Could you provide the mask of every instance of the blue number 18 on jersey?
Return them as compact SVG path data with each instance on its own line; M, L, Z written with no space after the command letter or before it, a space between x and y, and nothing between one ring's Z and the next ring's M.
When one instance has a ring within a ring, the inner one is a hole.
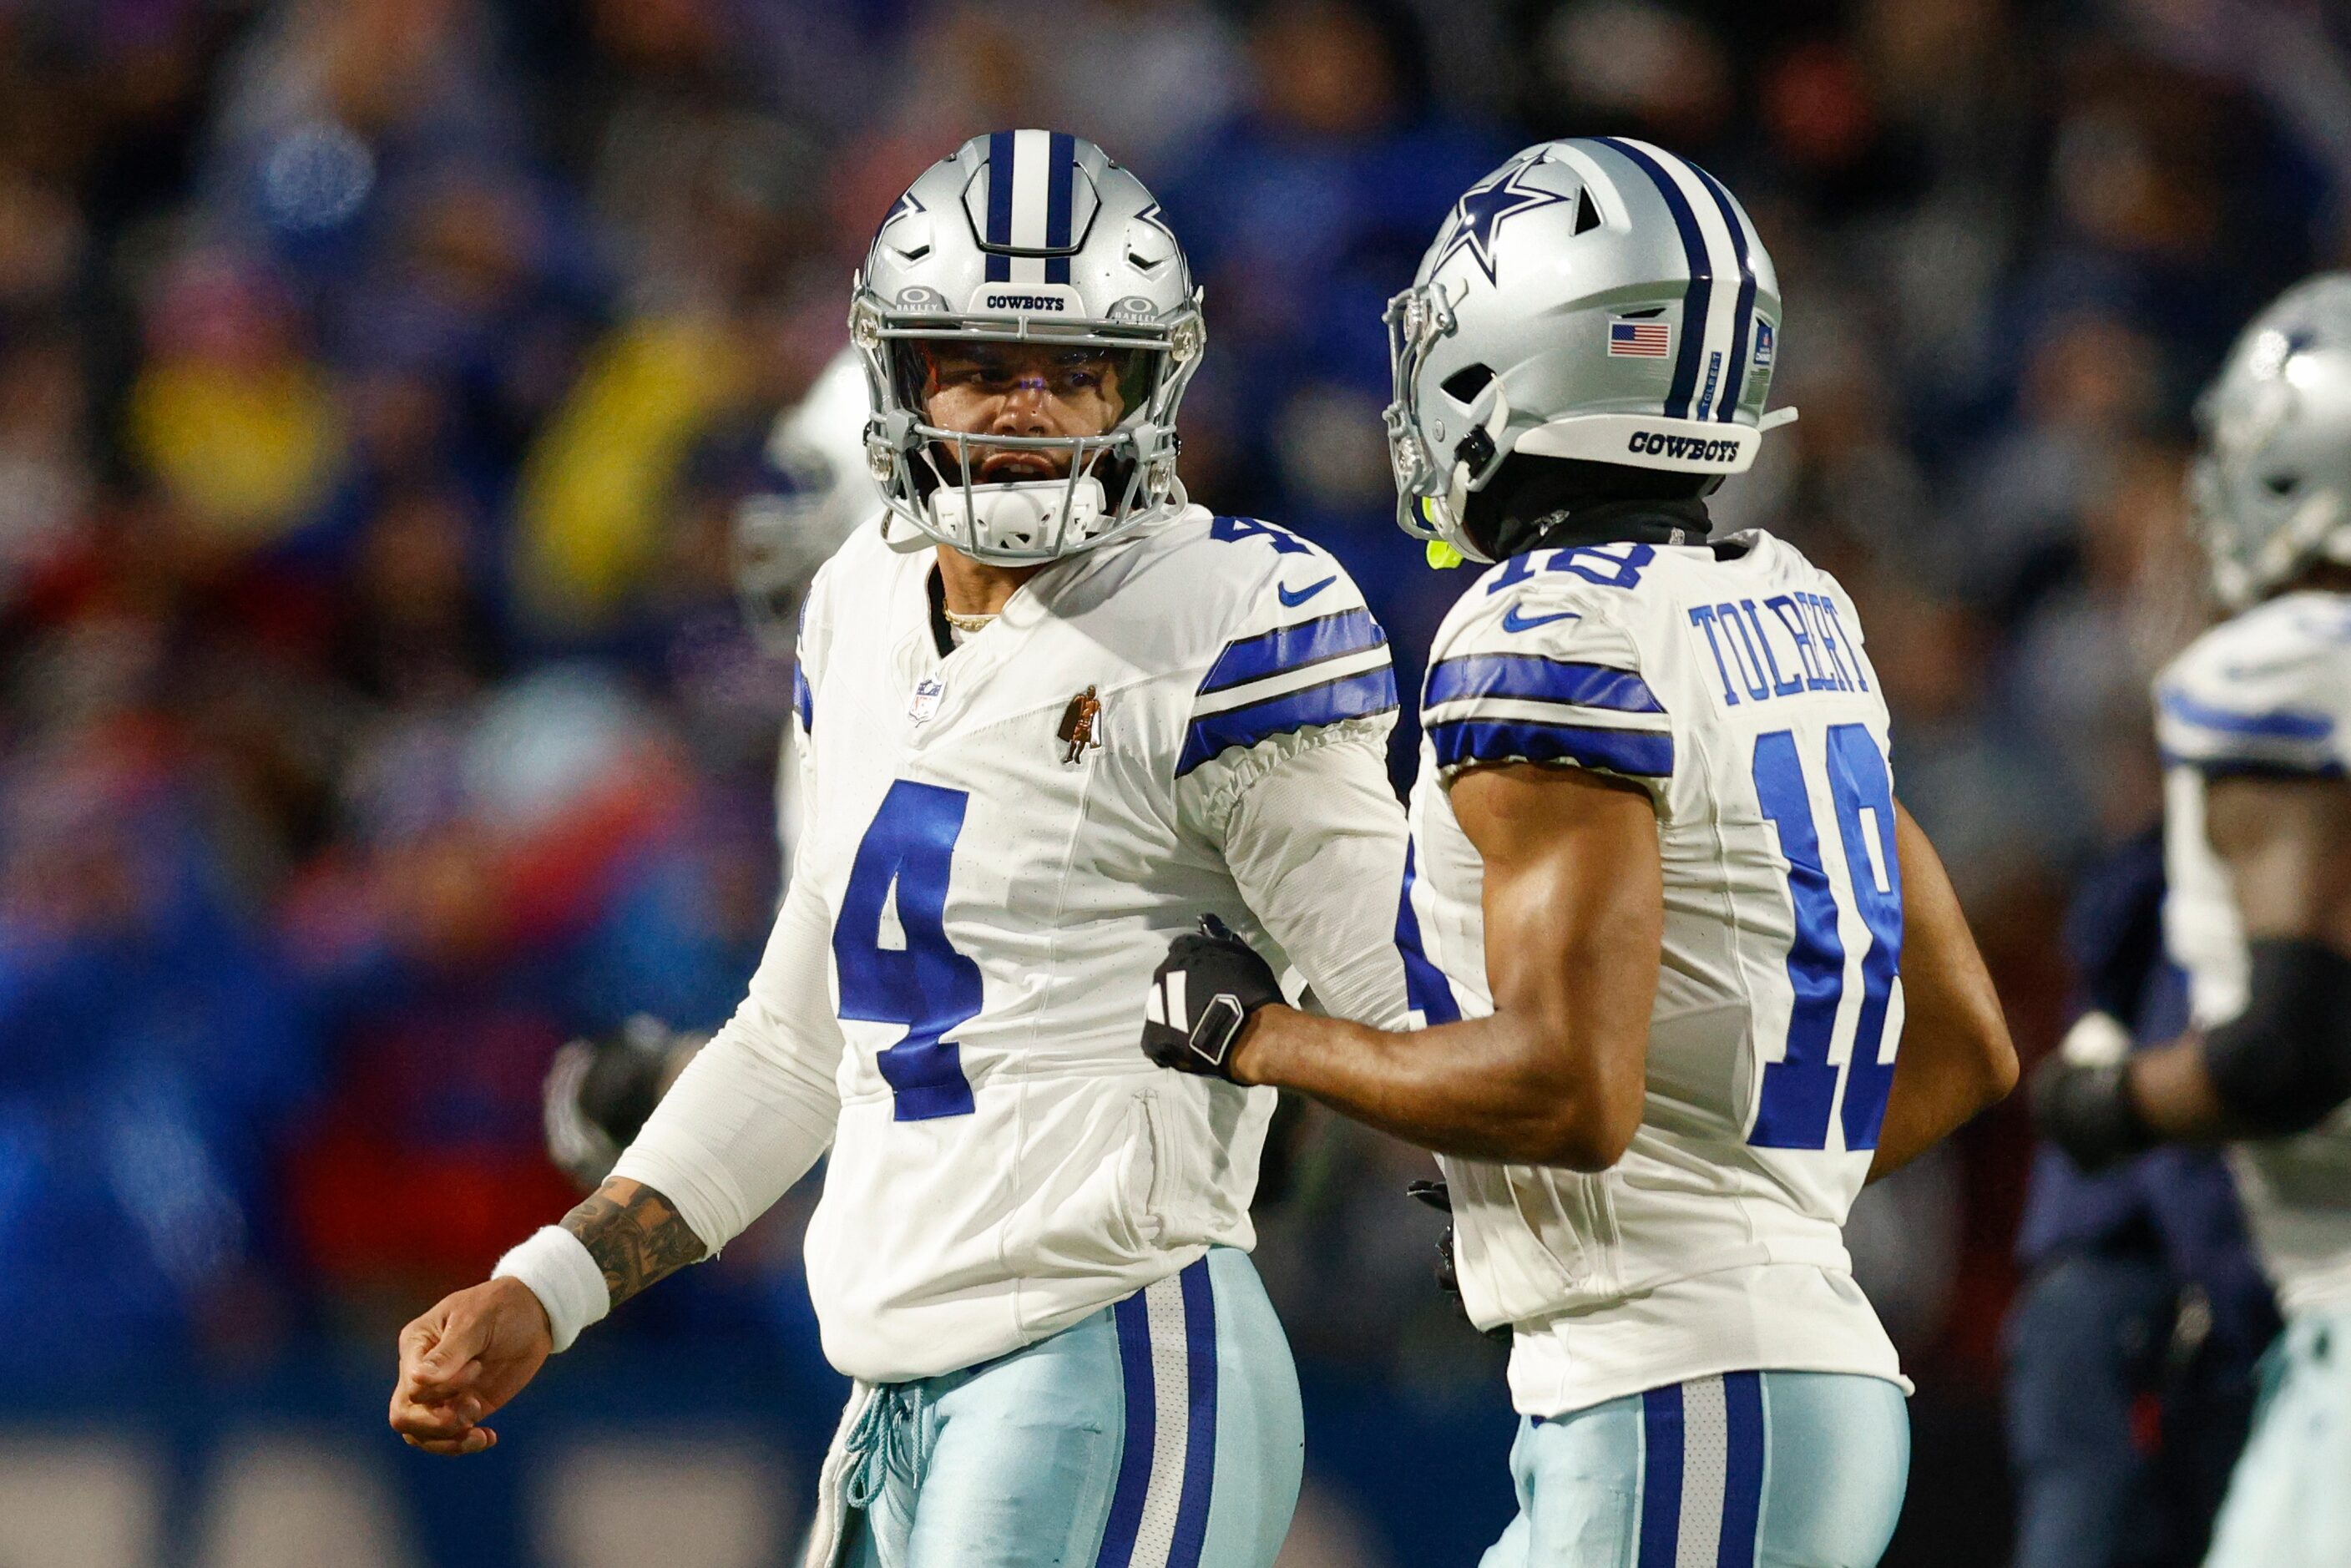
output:
M877 1066L894 1093L894 1119L911 1121L970 1113L975 1108L970 1084L962 1072L959 1048L940 1037L978 1013L983 1004L983 979L976 963L952 947L942 926L953 852L962 829L969 796L964 791L900 779L893 783L858 849L845 888L833 936L842 1019L907 1025L904 1039L878 1053ZM893 890L900 941L884 946L883 919Z
M1844 723L1827 728L1825 759L1834 824L1844 849L1844 876L1833 877L1823 856L1818 826L1793 733L1781 729L1758 736L1751 769L1762 812L1776 827L1787 862L1795 929L1786 965L1793 996L1783 1060L1765 1064L1750 1145L1766 1147L1823 1150L1841 1075L1844 1081L1841 1119L1845 1150L1876 1148L1895 1067L1878 1060L1903 937L1902 898L1890 781L1882 753L1864 725ZM1838 913L1847 907L1859 913L1870 943L1860 962L1863 994L1855 1014L1852 1050L1842 1071L1828 1058L1845 989L1845 956Z

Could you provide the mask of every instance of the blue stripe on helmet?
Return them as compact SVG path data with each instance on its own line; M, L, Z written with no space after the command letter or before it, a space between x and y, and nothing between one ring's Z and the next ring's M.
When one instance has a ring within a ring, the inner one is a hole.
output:
M1766 1421L1760 1372L1745 1371L1722 1375L1728 1427L1724 1494L1716 1568L1755 1568L1766 1448Z
M1013 197L1016 168L1014 131L1001 131L989 134L987 159L987 198L985 242L990 247L1008 246L1011 242ZM986 256L986 282L1009 281L1009 256L992 250Z
M1557 660L1539 655L1481 653L1442 660L1429 670L1423 699L1424 710L1447 702L1476 697L1517 698L1631 713L1661 713L1665 711L1646 681L1635 673L1592 664Z
M1175 771L1178 779L1228 748L1249 747L1287 732L1395 711L1399 704L1393 667L1384 666L1329 681L1285 695L1196 719L1190 727Z
M1440 768L1474 763L1516 761L1568 762L1639 778L1668 778L1674 769L1674 742L1669 733L1532 722L1462 719L1431 725L1427 730Z
M1689 166L1712 196L1731 238L1740 272L1727 372L1714 416L1720 423L1731 423L1743 394L1758 281L1745 231L1728 191L1708 172L1692 162Z
M1211 1502L1217 1451L1218 1368L1214 1288L1206 1257L1182 1270L1179 1279L1185 1312L1189 1406L1183 1478L1166 1563L1167 1568L1200 1568Z
M1120 1465L1100 1551L1095 1561L1098 1568L1129 1568L1139 1531L1151 1474L1156 1423L1153 1359L1147 1306L1144 1292L1138 1291L1115 1304L1113 1311L1124 1396L1124 1429Z
M1671 213L1684 246L1689 278L1685 296L1676 366L1663 411L1667 417L1688 418L1701 362L1711 291L1712 275L1710 259L1695 214L1675 180L1649 154L1616 137L1593 139L1623 155L1646 173Z
M1067 133L1050 133L1047 163L1048 189L1045 245L1050 248L1065 248L1071 245L1076 159L1074 137ZM1057 256L1045 260L1044 279L1047 283L1066 284L1070 282L1070 256Z
M1259 635L1228 643L1201 683L1197 693L1204 695L1385 643L1385 633L1367 609L1357 608L1285 626Z
M1416 845L1408 836L1395 938L1405 966L1408 1008L1422 1013L1424 1024L1431 1026L1459 1021L1459 1007L1445 974L1426 955L1420 926L1411 900L1416 879Z
M1676 1568L1683 1479L1685 1427L1682 1389L1677 1384L1643 1393L1643 1445L1638 1568Z

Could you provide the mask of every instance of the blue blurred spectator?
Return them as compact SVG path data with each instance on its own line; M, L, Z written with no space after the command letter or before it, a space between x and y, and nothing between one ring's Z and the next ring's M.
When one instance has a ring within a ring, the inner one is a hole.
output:
M77 1382L140 1368L156 1370L268 1332L272 1317L258 1272L272 1266L274 1162L314 1073L312 1042L262 934L228 885L197 785L166 729L127 718L18 758L0 784L0 1235L11 1264L0 1272L0 1370L13 1385Z

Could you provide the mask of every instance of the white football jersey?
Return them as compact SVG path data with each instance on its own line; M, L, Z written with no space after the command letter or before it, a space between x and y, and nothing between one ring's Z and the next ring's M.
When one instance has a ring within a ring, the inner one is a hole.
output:
M1624 1158L1599 1175L1447 1157L1463 1299L1480 1326L1516 1325L1510 1382L1520 1412L1547 1416L1683 1379L1745 1369L1815 1369L1900 1378L1896 1354L1852 1276L1841 1229L1876 1146L1900 1034L1902 912L1886 711L1851 603L1835 581L1771 535L1749 531L1712 548L1623 544L1531 551L1499 564L1462 597L1439 630L1421 704L1425 735L1411 816L1417 876L1407 881L1419 954L1406 947L1411 1004L1429 1022L1489 1014L1479 859L1452 812L1446 786L1463 767L1516 759L1590 768L1640 783L1655 801L1663 860L1663 962L1648 1040L1645 1115Z
M2226 869L2211 848L2205 829L2205 789L2210 778L2250 771L2273 776L2341 777L2351 765L2351 596L2312 591L2269 601L2206 632L2159 674L2156 687L2158 732L2166 767L2166 946L2189 978L2191 1022L2207 1030L2234 1019L2248 1000L2249 962L2245 936ZM2237 1145L2231 1160L2256 1248L2289 1315L2351 1306L2351 1107L2299 1137Z
M807 1235L808 1271L829 1357L852 1376L888 1382L960 1369L1041 1338L1192 1262L1211 1244L1253 1245L1249 1207L1273 1093L1155 1068L1138 1049L1145 994L1170 940L1210 912L1302 979L1329 1010L1389 1028L1405 1021L1403 962L1395 940L1405 831L1384 762L1397 699L1386 641L1352 580L1328 554L1281 529L1193 507L1167 524L1049 566L1016 593L995 622L943 653L933 612L934 554L894 552L871 527L854 535L816 580L803 623L797 695L801 833L778 926L744 1007L684 1074L616 1172L651 1184L715 1247L741 1229L831 1144L824 1192Z

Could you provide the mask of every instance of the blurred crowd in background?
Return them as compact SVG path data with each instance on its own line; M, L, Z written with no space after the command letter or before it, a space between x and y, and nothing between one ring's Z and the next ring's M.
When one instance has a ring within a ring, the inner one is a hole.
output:
M1093 137L1153 185L1206 285L1210 356L1186 411L1185 478L1196 500L1300 528L1343 557L1408 654L1462 587L1395 531L1379 416L1388 381L1381 315L1461 188L1530 140L1604 131L1655 139L1719 174L1754 213L1789 298L1774 402L1802 410L1714 512L1792 537L1854 591L1893 708L1899 791L1948 856L2030 1054L2055 1038L2069 987L2054 937L2071 876L2158 810L2146 680L2206 613L2180 490L2193 394L2245 316L2295 276L2351 259L2351 33L2316 0L1804 0L1765 5L1515 0L0 0L0 1381L14 1387L273 1364L319 1343L365 1345L390 1380L392 1328L571 1201L541 1150L538 1082L559 1042L646 1011L689 1029L723 1019L759 952L778 881L771 780L789 672L737 614L728 561L733 509L762 485L766 431L844 340L849 274L895 192L973 132L1043 124ZM1302 1357L1343 1375L1499 1403L1498 1356L1449 1318L1397 1193L1420 1157L1326 1127L1261 1254ZM2009 1109L1856 1214L1855 1249L1932 1408L1989 1402L2029 1139ZM813 1360L786 1215L743 1248L622 1313L607 1336L760 1335Z

